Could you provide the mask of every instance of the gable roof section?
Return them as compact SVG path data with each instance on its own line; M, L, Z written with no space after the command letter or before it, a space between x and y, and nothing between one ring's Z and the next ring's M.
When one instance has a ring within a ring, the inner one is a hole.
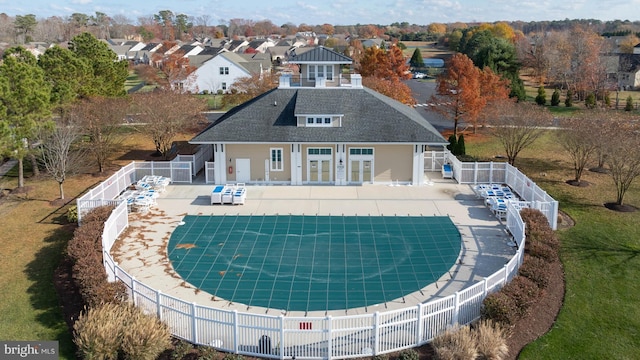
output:
M446 144L446 140L414 109L367 88L357 89L275 89L240 105L228 112L191 140L191 143L227 142L232 143L289 143L293 142L312 143L413 143ZM344 115L341 127L298 127L296 115Z
M326 48L322 46L318 46L306 52L294 55L290 55L289 60L290 63L298 64L307 63L317 63L322 62L327 63L350 64L353 62L351 58Z

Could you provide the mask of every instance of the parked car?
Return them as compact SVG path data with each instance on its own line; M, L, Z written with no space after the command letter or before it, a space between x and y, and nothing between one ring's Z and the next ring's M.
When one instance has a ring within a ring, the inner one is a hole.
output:
M414 72L413 74L413 78L416 79L422 79L426 77L426 74L419 72Z

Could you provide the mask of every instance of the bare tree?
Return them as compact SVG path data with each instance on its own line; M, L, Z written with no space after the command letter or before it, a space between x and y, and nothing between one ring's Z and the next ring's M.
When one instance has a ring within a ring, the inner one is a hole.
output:
M50 131L41 134L40 155L41 162L47 173L50 176L58 183L60 198L64 201L65 197L63 185L67 177L84 169L85 162L86 157L84 152L84 148L78 144L82 134L81 128L68 119L64 119L57 122L55 128Z
M69 114L82 130L87 139L86 145L88 154L94 159L101 174L104 171L113 152L117 150L123 139L121 131L122 124L126 117L129 109L129 103L127 98L104 98L96 97L74 105L70 110Z
M574 173L574 179L567 182L572 185L578 186L582 185L581 179L584 171L589 162L598 149L599 142L598 141L600 131L607 116L605 111L593 110L595 111L581 112L576 116L562 121L562 128L557 131L558 139L561 145L567 152L573 161Z
M620 211L632 211L636 208L624 205L624 198L626 193L636 178L640 176L640 125L636 122L624 118L608 122L606 129L609 141L606 142L603 149L607 159L606 161L608 169L616 188L616 201L612 204L608 204L608 207Z
M177 93L169 90L158 89L153 92L134 95L133 100L134 111L138 114L140 121L144 123L142 130L153 142L157 153L167 160L169 159L171 147L174 140L179 134L183 134L196 129L203 118L202 112L205 107L204 101L191 95Z
M532 145L545 131L545 127L550 125L552 121L552 115L544 108L531 103L521 102L517 103L510 100L503 100L492 104L490 110L492 115L488 117L488 122L492 133L501 143L505 151L509 164L514 165L516 159L519 153L524 149Z

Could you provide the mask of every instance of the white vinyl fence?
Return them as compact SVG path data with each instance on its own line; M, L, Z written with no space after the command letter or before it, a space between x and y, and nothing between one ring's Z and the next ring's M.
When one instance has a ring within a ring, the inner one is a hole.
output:
M477 283L450 296L398 310L347 316L301 317L273 316L225 310L203 306L164 294L135 279L116 264L109 251L128 225L128 215L125 202L119 202L105 224L102 238L104 267L110 281L121 281L126 285L131 301L149 313L155 314L167 324L175 336L196 344L212 346L220 350L239 354L279 359L307 358L316 359L351 358L388 353L425 344L430 341L442 331L455 324L467 324L479 318L482 302L488 294L498 290L516 276L524 257L525 225L519 215L518 207L510 205L507 214L507 227L519 247L514 257L500 270ZM149 170L165 169L144 163L133 163L126 166L78 200L78 207L85 211L110 201ZM524 175L517 173L517 169L504 166L504 170L496 169L496 174L486 174L489 182L509 182L517 186L522 183L520 195L527 194L531 197L541 196L538 191L524 191L536 184L526 184ZM459 174L465 173L468 164L455 164ZM191 178L190 163L185 168L187 177ZM531 202L521 202L517 206L530 206ZM471 168L477 168L478 164L472 164Z
M548 220L550 225L553 230L557 230L557 226L559 203L549 195L534 182L521 172L515 167L505 162L462 162L448 153L444 153L445 161L451 164L453 169L453 176L456 181L461 184L485 184L496 183L508 185L520 198L528 203L528 207L534 208L542 212Z
M77 199L76 203L78 212L79 223L84 214L91 209L99 206L108 205L116 205L120 202L116 198L130 186L146 175L157 175L167 177L174 183L192 183L191 162L133 162L119 169L119 170L104 181Z
M199 172L205 167L205 163L213 157L213 147L210 145L201 145L195 155L177 155L171 162L191 162L192 176L196 177Z

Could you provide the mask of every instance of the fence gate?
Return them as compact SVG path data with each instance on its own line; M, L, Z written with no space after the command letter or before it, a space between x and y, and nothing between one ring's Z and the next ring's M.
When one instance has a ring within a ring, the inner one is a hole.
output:
M215 163L213 162L205 162L205 182L208 183L215 183Z

